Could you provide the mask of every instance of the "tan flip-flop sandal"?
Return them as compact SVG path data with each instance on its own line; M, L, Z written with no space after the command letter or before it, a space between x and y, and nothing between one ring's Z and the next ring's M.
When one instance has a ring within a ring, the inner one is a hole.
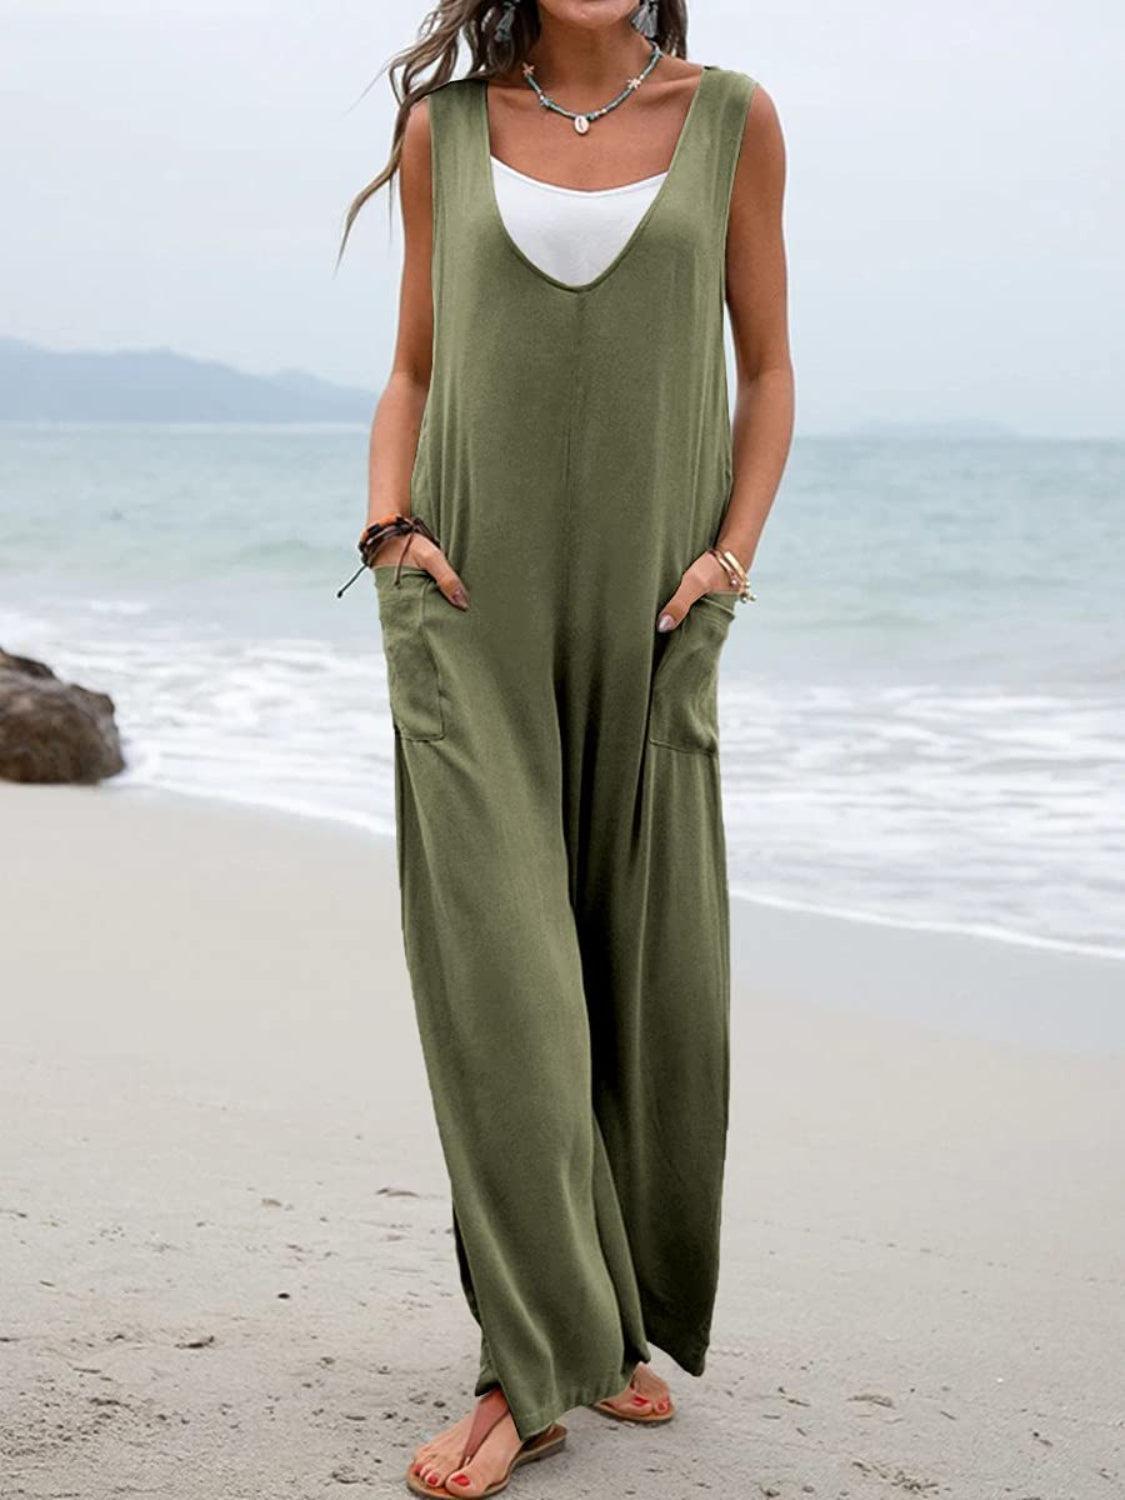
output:
M591 1409L614 1420L641 1425L658 1425L670 1421L676 1412L675 1406L670 1400L667 1412L658 1412L654 1408L645 1414L639 1412L635 1415L620 1410L611 1405L607 1399L593 1404ZM633 1384L630 1379L629 1389L637 1390L637 1394L643 1394Z
M471 1461L490 1432L509 1411L502 1389L497 1386L485 1393L478 1401L460 1461L450 1473L456 1473ZM540 1433L526 1440L514 1457L505 1475L480 1492L482 1498L493 1496L507 1488L514 1470L520 1466L546 1457L561 1450L565 1443L567 1429L556 1422ZM448 1500L457 1492L445 1486L433 1487L410 1470L406 1474L407 1486L414 1494Z

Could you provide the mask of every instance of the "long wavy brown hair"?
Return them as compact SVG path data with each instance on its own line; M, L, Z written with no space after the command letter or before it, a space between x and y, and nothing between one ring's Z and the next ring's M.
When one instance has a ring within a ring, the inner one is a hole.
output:
M416 43L394 56L381 72L387 72L398 104L389 159L378 175L358 193L348 208L337 263L343 254L352 226L360 210L399 170L407 118L413 105L453 78L462 42L466 46L471 64L466 77L487 78L503 74L524 61L540 32L538 0L519 0L513 19L512 41L499 43L495 33L505 9L504 0L440 0L422 21ZM687 57L687 0L658 0L657 42L666 54Z

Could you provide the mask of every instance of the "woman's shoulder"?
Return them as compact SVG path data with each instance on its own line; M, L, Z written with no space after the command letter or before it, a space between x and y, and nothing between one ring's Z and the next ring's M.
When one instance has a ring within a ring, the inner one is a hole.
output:
M716 65L707 65L707 70L716 75L724 98L741 118L744 113L744 138L747 143L773 147L780 138L780 123L774 100L757 77L743 70Z
M758 80L747 71L715 64L705 64L703 69L713 75L719 85L731 94L742 94L748 97L759 88Z
M450 113L469 107L471 90L479 85L479 79L471 78L451 79L426 89L411 105L407 114L404 130L404 149L420 152L428 148L436 117L452 118Z

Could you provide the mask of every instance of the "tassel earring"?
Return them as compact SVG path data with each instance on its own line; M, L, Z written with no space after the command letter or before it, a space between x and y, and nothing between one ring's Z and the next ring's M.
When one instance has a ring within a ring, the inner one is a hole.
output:
M632 18L632 24L635 29L648 40L655 42L659 31L659 0L642 0Z
M495 39L500 45L507 45L512 42L514 19L517 8L517 0L505 0L504 9L496 28Z

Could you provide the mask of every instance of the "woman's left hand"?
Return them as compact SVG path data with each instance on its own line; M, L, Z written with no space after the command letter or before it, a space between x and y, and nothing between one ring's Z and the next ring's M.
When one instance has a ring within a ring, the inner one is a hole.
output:
M678 589L661 611L658 618L657 630L663 633L673 630L681 623L694 603L705 593L724 592L736 592L724 567L709 550L700 556L684 571Z

